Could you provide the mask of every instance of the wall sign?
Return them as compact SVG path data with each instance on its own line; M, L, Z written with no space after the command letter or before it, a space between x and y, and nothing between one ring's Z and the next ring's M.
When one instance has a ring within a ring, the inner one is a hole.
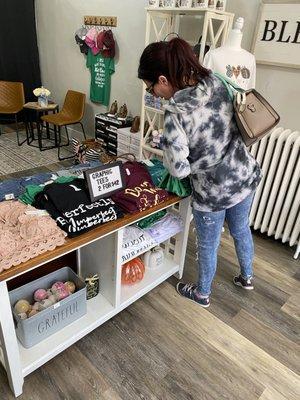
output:
M261 6L256 29L252 46L252 53L255 55L257 63L290 67L296 68L300 68L300 0L264 0Z
M122 162L113 163L84 171L84 175L88 185L90 197L92 202L104 197L108 197L114 193L124 188L125 184L122 165Z

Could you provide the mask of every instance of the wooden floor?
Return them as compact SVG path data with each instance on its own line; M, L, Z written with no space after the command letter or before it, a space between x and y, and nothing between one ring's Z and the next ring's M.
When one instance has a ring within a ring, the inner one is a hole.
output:
M205 309L179 296L174 289L175 277L164 283L38 370L25 378L24 393L19 399L38 400L78 399L87 400L99 399L108 400L190 400L300 400L300 347L299 343L300 323L300 284L300 262L292 259L293 252L290 248L263 236L255 235L256 253L254 269L255 275L255 290L249 293L232 285L232 277L238 270L232 241L227 231L222 236L217 274L214 282L210 308ZM191 226L184 278L190 281L196 280L195 239ZM0 366L0 400L14 399L9 389L4 369Z

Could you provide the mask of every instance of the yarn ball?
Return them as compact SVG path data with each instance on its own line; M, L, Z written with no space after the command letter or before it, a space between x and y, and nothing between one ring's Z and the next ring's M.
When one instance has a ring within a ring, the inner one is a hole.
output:
M64 284L66 288L70 294L74 293L76 288L75 283L71 281L66 281Z
M14 309L17 314L27 313L29 311L30 307L30 305L28 301L23 299L21 299L15 304Z
M52 306L52 302L48 299L45 299L41 301L40 304L41 310L44 310L49 307Z
M28 319L29 318L37 314L38 314L38 310L33 309L26 315L28 315Z
M64 283L60 281L57 282L56 282L52 285L51 290L52 288L52 292L62 289L65 289Z
M27 314L25 313L19 313L18 316L19 316L21 320L27 319Z
M37 289L34 293L34 300L37 301L41 301L47 298L48 294L47 296L47 291L44 289Z
M52 304L55 304L57 301L57 296L55 294L51 294L47 299L50 301L51 301Z
M39 311L41 311L41 306L40 302L35 302L32 307L32 310Z
M58 301L62 300L67 297L68 297L70 293L69 292L66 288L65 285L63 288L55 290L55 293L54 293Z

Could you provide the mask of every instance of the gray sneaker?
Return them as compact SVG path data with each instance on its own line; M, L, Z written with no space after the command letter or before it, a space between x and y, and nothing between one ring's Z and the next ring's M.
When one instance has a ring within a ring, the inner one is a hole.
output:
M239 286L246 290L253 290L254 288L254 286L252 282L252 278L251 277L246 279L244 278L240 275L233 277L233 283L237 286Z
M209 297L204 298L198 297L195 291L197 286L195 285L197 284L179 282L176 286L176 290L181 296L186 297L186 298L195 302L201 306L205 308L209 307L210 303L210 301Z

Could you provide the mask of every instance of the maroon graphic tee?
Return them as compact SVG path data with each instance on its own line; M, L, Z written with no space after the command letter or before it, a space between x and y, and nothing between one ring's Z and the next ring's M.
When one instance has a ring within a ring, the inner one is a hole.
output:
M129 213L133 213L139 211L143 211L164 202L169 196L168 192L163 189L155 187L148 171L145 166L137 162L127 162L123 164L126 185L126 189L118 192L112 196L113 201L125 211Z

